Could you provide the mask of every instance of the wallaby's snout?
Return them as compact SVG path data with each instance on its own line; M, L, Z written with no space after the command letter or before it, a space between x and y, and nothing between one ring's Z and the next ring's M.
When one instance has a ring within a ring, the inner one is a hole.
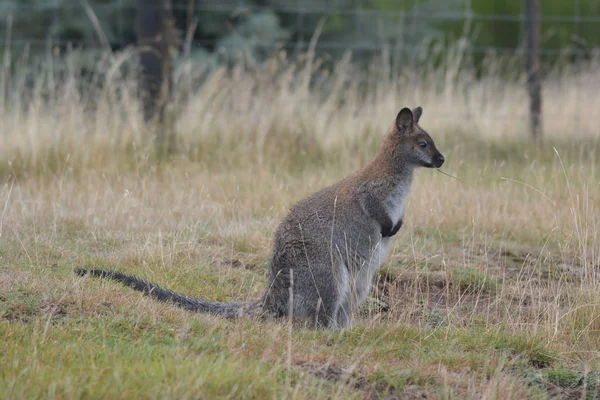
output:
M444 156L438 151L437 150L437 154L435 154L432 158L432 166L436 168L439 168L444 164L445 160Z
M422 160L421 166L428 168L439 168L443 165L445 161L445 157L436 149L432 141L430 145L429 151L424 152L421 154L419 154L419 159Z

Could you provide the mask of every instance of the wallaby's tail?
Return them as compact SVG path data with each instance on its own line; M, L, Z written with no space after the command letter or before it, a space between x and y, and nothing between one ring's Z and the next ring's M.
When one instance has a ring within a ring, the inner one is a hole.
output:
M260 307L260 303L231 303L213 302L198 298L193 298L164 289L155 284L127 275L118 272L93 269L89 270L83 269L76 269L75 273L80 276L90 275L114 280L154 298L159 301L164 302L171 302L178 306L191 311L222 316L228 318L236 318L243 315L257 314Z

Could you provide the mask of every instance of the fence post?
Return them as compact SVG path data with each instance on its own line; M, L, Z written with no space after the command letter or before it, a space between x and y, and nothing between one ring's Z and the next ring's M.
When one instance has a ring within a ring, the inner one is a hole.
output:
M542 115L542 106L541 83L540 77L541 73L540 50L540 31L541 17L539 0L525 0L526 4L527 54L527 65L528 87L530 111L530 132L535 143L542 143L542 125L541 121Z
M157 123L157 148L160 154L173 152L175 144L174 130L167 112L167 107L171 96L172 84L172 60L170 54L170 49L178 44L178 34L175 28L169 0L137 0L137 21L136 25L140 54L141 74L140 85L143 108L144 121Z

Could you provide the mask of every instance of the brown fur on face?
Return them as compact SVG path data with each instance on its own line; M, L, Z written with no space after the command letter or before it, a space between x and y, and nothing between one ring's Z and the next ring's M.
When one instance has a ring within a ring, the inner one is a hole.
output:
M427 132L417 124L423 112L422 107L418 107L411 111L409 108L403 108L398 114L390 133L386 139L384 147L389 153L392 162L397 166L401 166L411 165L414 167L420 167L437 168L441 167L445 160L444 156L437 149L433 140Z

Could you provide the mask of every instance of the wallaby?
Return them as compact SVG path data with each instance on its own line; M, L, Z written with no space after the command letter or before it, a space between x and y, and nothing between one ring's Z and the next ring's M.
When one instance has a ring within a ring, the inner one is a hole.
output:
M76 273L82 276L88 274L113 279L162 301L169 301L188 310L219 315L231 318L247 315L255 315L281 317L285 316L308 320L312 326L334 329L351 327L352 314L368 295L374 275L386 255L391 239L402 226L404 204L410 189L414 170L418 167L439 168L444 162L444 157L437 149L429 134L418 125L423 109L419 106L413 110L402 108L376 156L363 168L353 175L312 195L293 206L275 233L266 288L260 299L249 303L229 303L213 302L198 298L192 298L163 289L152 283L112 271L78 269Z

